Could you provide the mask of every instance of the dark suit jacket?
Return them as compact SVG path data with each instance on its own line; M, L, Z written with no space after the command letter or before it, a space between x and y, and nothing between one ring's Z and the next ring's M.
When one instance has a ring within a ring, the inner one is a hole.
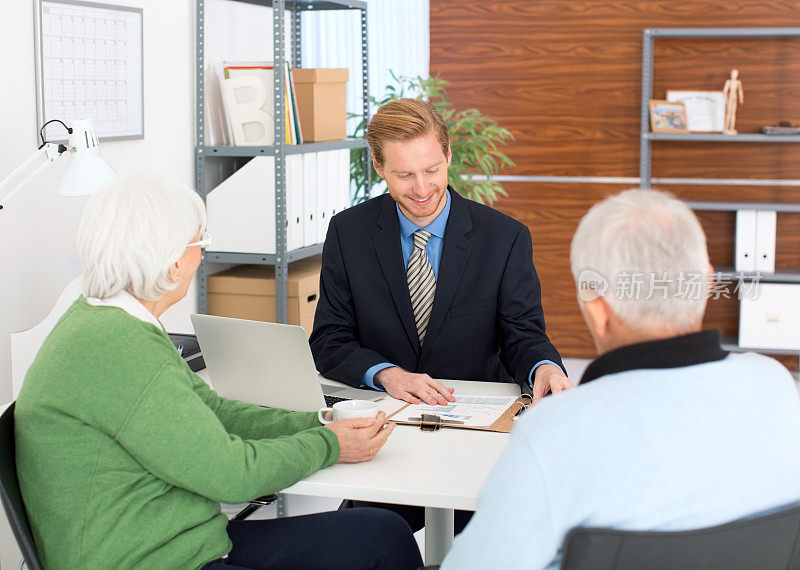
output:
M546 335L544 317L540 299L540 283L533 264L531 236L527 227L506 215L462 197L451 189L451 208L445 232L433 308L423 345L420 347L412 311L400 241L400 228L394 199L387 193L333 216L323 249L320 295L310 342L317 368L324 376L358 386L365 372L376 363L389 362L412 372L426 373L435 378L504 382L513 380L526 387L531 368L542 359L561 364L560 356Z

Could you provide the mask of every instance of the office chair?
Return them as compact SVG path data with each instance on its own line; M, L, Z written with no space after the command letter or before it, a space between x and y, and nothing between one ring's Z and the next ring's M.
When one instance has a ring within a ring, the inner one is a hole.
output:
M240 512L233 516L231 520L243 520L247 518L262 506L266 506L275 502L278 498L278 494L271 494L265 496L259 497L250 501L248 505L241 510Z
M577 527L569 532L563 543L561 570L621 570L626 569L671 570L677 568L691 568L735 570L772 570L800 570L800 507L793 507L768 515L696 530L675 532L623 531L611 529Z
M15 404L13 402L3 413L0 417L0 498L9 521L10 525L27 567L31 570L42 570L30 529L29 523L20 492L16 469L14 433L14 420L13 416Z

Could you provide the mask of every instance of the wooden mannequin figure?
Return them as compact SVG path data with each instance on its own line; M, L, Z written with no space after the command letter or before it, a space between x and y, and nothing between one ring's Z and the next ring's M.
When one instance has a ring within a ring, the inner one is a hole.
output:
M730 79L726 80L723 91L726 97L726 105L724 127L724 134L736 134L735 126L737 103L743 103L743 91L741 82L738 78L738 69L732 69Z

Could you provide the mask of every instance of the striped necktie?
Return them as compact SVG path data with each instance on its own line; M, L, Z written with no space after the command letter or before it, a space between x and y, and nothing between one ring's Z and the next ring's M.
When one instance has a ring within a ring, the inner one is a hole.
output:
M430 232L420 230L413 232L414 248L409 259L407 271L407 277L413 312L420 343L423 343L430 317L436 289L436 279L429 259L425 250L427 244L431 236Z

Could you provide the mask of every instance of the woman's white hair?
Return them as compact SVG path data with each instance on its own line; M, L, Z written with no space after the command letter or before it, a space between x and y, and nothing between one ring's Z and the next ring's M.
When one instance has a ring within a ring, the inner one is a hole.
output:
M698 220L689 207L671 194L655 190L631 189L607 198L593 206L582 219L573 238L571 248L571 268L581 299L588 290L594 295L602 295L622 323L637 330L667 329L681 331L701 325L706 303L708 286L708 256L705 236Z
M206 227L206 212L202 199L190 188L166 180L132 177L114 181L92 196L85 206L78 231L78 252L84 266L83 289L87 297L108 298L124 290L141 300L156 301L178 284L169 278L169 268L179 260L194 236Z

